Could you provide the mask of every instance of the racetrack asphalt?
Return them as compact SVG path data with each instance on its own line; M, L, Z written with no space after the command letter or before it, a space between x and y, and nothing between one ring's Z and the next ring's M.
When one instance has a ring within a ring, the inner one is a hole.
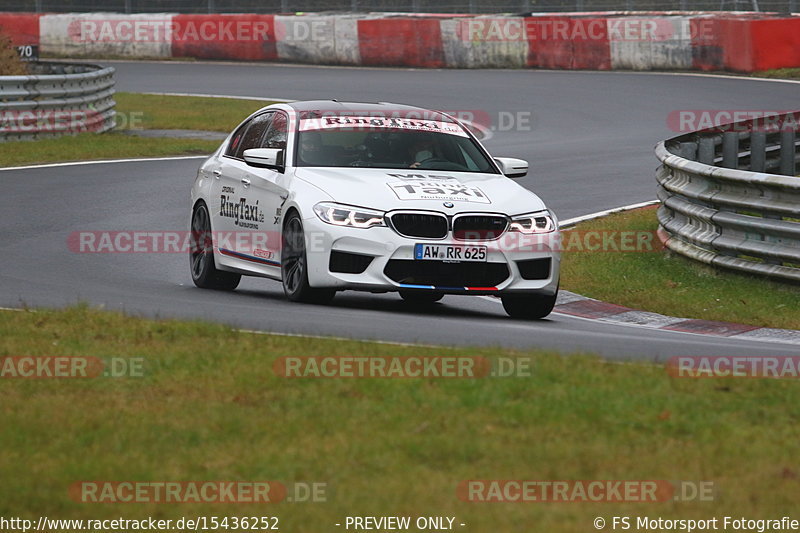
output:
M0 306L63 306L82 301L143 316L200 318L263 331L456 346L471 345L548 348L564 352L583 351L621 359L660 360L676 355L800 355L800 347L615 325L556 314L538 323L509 320L496 299L449 296L427 313L409 309L395 294L376 295L348 292L339 294L330 306L289 304L284 297L279 283L248 277L233 294L195 289L188 272L188 258L182 254L80 254L69 251L66 238L76 231L166 231L187 229L190 186L201 158L162 161L147 161L8 170L0 172L4 193L0 196L3 267L0 273ZM531 164L531 174L520 182L538 193L562 219L655 198L653 144L676 134L667 126L668 113L684 109L790 110L797 107L800 84L688 75L541 71L364 69L248 64L102 61L117 68L117 90L135 92L153 91L308 99L387 101L451 110L471 110L529 118L531 126L496 132L486 143L494 155L527 158Z

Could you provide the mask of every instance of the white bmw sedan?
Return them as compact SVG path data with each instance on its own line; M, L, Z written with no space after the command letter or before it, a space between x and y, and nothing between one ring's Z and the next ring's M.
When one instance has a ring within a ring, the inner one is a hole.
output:
M559 276L558 227L556 217L535 194L512 181L527 174L528 162L509 158L492 158L468 128L444 113L404 105L309 101L269 105L246 119L200 167L191 192L191 229L193 240L190 258L191 276L197 287L226 290L236 289L242 275L259 276L281 281L288 300L303 302L327 302L340 290L398 292L403 299L419 305L436 302L446 294L499 296L508 315L519 318L540 318L550 314L557 296Z

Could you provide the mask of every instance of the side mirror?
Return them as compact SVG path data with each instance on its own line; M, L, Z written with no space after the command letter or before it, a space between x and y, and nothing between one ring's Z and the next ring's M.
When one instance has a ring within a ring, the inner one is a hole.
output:
M528 162L522 159L510 158L501 158L499 157L494 159L503 174L510 178L520 178L526 176L528 172Z
M274 169L282 172L284 169L284 150L271 148L253 148L244 150L243 157L246 163L251 166Z

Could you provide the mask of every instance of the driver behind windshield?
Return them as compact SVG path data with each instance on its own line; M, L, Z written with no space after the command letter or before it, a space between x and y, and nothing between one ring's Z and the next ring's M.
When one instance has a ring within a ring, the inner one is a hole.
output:
M415 138L413 143L409 145L407 152L408 158L409 168L418 168L424 162L435 157L436 150L434 140L428 135L420 135Z
M322 138L320 133L316 132L306 132L299 137L301 137L299 155L301 160L308 164L325 164L322 148Z

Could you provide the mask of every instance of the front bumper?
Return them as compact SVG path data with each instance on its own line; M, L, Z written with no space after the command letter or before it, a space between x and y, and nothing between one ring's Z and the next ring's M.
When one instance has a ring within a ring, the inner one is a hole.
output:
M360 290L378 292L405 290L435 290L450 294L501 294L533 292L543 294L555 294L558 286L560 263L557 242L558 231L534 236L523 236L519 233L507 232L495 241L431 240L403 237L387 226L363 229L330 225L313 216L303 220L306 243L309 282L312 287ZM414 260L414 246L418 243L487 246L487 261L454 263ZM333 268L350 272L330 271ZM330 259L335 254L333 265Z

